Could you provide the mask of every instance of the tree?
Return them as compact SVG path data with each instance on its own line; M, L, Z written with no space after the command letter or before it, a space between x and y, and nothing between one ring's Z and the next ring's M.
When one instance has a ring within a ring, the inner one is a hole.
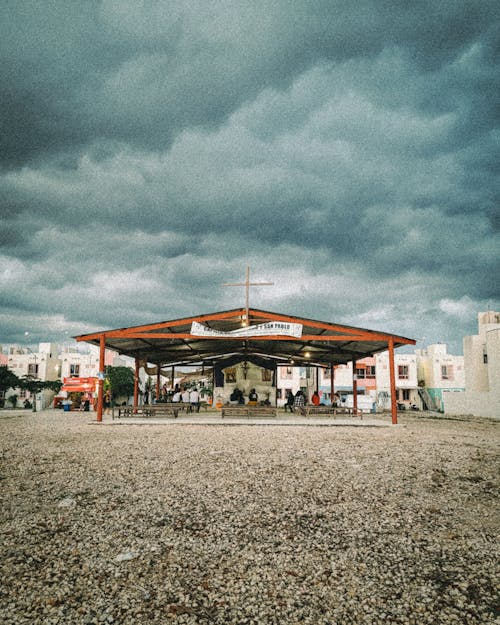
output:
M7 400L8 401L12 404L12 408L16 408L17 404L18 396L17 394L13 394L8 397Z
M24 389L29 391L32 398L32 408L33 412L36 412L36 394L40 392L44 387L44 382L32 376L23 376L19 383L20 388Z
M8 389L13 388L19 387L20 381L16 374L9 370L7 366L3 365L0 368L0 392L5 393Z
M58 393L62 385L61 380L48 381L44 381L32 376L23 376L22 380L18 380L18 385L20 388L28 390L33 397L32 408L34 413L36 410L36 394L45 389L51 390Z
M134 391L134 373L130 368L121 366L114 367L109 365L106 370L106 374L113 397L125 396L128 397L132 395Z

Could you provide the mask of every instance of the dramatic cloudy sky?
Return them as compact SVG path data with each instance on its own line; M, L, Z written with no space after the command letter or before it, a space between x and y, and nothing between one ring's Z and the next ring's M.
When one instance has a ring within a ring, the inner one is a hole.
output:
M222 283L242 280L247 264L255 280L273 281L276 286L254 289L250 302L256 307L392 332L419 339L419 346L440 341L459 354L463 335L476 333L476 312L499 307L499 16L498 3L486 0L356 0L257 0L101 1L3 0L0 7L1 91L0 142L0 343L34 343L106 328L113 328L238 307L244 303L243 289L222 287Z

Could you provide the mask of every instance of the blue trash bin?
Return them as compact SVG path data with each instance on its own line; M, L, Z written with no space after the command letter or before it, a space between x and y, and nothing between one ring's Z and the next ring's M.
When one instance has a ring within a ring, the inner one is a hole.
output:
M72 405L64 403L66 404L63 404L63 410L66 411L70 411L71 406Z

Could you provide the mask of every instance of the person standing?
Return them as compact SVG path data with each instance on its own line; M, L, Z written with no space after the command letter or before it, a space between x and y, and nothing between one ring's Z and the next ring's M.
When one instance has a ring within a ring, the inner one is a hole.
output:
M110 414L111 406L111 392L109 388L105 391L105 392L103 400L104 413L105 415Z
M315 406L319 406L320 402L320 397L317 391L314 391L314 392L311 398L311 403Z
M190 411L192 412L196 411L198 414L200 410L200 395L196 387L190 391Z
M286 413L288 408L292 414L293 412L294 400L294 396L292 391L290 390L292 389L288 389L286 393L286 402L284 406L285 412Z

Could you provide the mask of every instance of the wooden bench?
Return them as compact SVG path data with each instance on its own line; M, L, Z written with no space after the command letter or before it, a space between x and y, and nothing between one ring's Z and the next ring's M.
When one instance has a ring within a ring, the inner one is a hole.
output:
M275 407L270 406L248 405L228 405L221 408L221 417L223 418L227 417L238 418L243 417L247 418L254 417L277 417L277 411Z
M344 414L351 416L359 416L362 420L363 414L361 409L356 409L349 407L336 407L323 405L317 406L312 405L310 406L306 406L300 407L300 414L303 416L330 415L335 417L335 416Z
M180 402L173 403L165 404L169 406L176 407L180 411L184 411L187 413L193 413L197 411L193 408L190 403ZM201 407L207 412L209 405L207 402L200 402L199 406L201 411Z
M117 418L157 418L165 417L176 418L178 417L179 409L172 404L154 404L152 405L145 405L134 407L129 405L125 406L117 406L118 415ZM113 410L113 420L115 417L115 410Z

